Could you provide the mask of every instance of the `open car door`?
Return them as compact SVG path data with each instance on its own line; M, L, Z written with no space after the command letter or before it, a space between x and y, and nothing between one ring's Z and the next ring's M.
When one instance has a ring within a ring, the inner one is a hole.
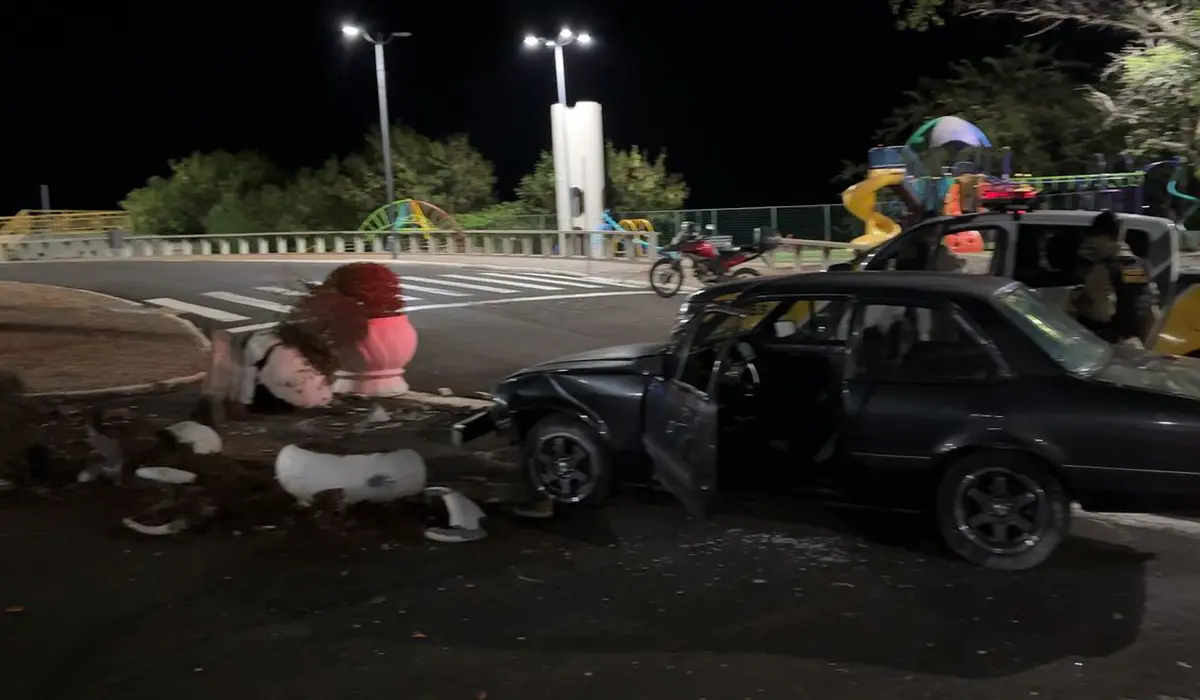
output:
M743 314L728 307L711 306L691 319L676 348L666 377L651 384L646 392L643 444L654 465L654 475L661 485L681 501L693 516L703 519L715 495L718 475L718 410L715 392L719 366L741 331Z

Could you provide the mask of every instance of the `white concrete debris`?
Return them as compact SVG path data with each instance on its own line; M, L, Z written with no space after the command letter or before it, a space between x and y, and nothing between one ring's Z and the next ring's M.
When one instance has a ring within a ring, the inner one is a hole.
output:
M455 490L445 487L428 487L422 493L428 498L441 497L448 514L448 527L432 527L424 530L424 536L433 541L448 543L457 543L481 540L488 535L481 525L487 515L474 502Z
M140 534L152 536L164 536L177 534L186 530L190 524L186 519L181 518L159 525L145 525L131 518L124 518L121 523L128 528Z
M136 470L135 475L142 479L169 485L184 485L194 483L197 479L197 473L168 467L144 467Z
M386 502L419 494L426 485L427 471L423 458L415 450L405 449L384 453L339 456L309 451L294 445L288 445L278 453L275 465L277 480L283 489L303 503L310 504L315 496L322 491L342 490L344 503L368 502Z
M195 454L216 454L222 452L223 444L220 436L212 427L192 421L183 421L164 428L179 444L189 446Z
M382 406L378 404L375 404L371 411L365 418L365 422L370 423L385 423L391 420L391 414Z
M85 425L87 439L91 447L99 455L100 460L82 470L77 476L77 480L82 483L92 482L102 478L115 480L119 478L124 464L124 457L119 441L99 432L90 419Z

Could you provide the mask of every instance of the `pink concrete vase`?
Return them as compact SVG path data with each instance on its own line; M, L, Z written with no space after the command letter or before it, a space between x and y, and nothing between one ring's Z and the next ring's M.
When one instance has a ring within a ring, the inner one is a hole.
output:
M407 315L394 315L369 319L367 336L354 348L345 350L340 359L343 369L336 374L334 388L335 393L341 393L383 397L401 395L410 390L403 374L405 369L414 357L418 343L418 336Z

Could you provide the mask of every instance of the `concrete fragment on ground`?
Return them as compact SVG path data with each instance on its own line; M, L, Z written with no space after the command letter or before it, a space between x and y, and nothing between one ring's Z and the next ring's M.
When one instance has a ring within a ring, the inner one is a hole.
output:
M428 487L422 493L428 498L441 498L448 515L448 526L427 528L424 532L425 537L433 541L448 543L457 543L475 541L485 538L487 534L481 523L487 518L479 506L462 494L448 487Z
M278 453L275 464L276 478L283 489L302 503L310 504L318 493L333 490L342 490L345 503L368 502L387 502L419 494L426 485L427 471L423 457L412 449L402 449L384 453L347 455L333 455L306 450L296 445L288 445Z

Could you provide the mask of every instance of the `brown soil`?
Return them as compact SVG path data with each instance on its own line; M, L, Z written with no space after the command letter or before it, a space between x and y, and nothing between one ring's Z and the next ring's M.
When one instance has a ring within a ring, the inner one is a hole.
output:
M17 372L30 393L93 390L164 381L206 370L207 350L201 347L196 336L177 320L160 313L139 312L138 307L100 296L48 285L10 282L0 282L0 367Z

